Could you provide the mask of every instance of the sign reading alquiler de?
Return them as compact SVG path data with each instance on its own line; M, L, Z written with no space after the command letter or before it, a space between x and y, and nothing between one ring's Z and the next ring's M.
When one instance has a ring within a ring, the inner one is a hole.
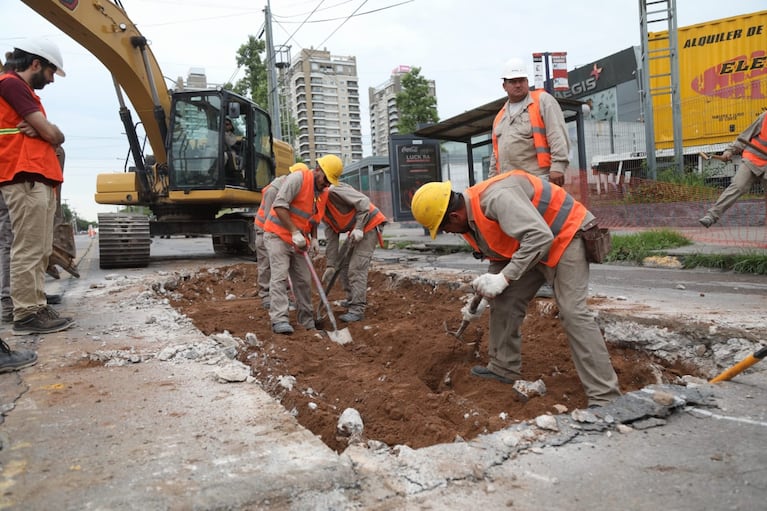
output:
M390 156L392 187L394 192L393 199L393 205L394 221L413 221L410 205L415 191L425 183L440 180L440 143L436 140L419 138L411 135L391 135L390 140Z

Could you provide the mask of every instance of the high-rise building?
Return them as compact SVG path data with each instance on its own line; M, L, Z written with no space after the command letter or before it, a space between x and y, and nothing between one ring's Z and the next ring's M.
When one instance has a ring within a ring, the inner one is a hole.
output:
M411 66L400 65L392 71L390 78L384 83L377 87L368 88L372 154L380 157L388 153L390 135L398 134L399 111L396 104L396 96L402 90L401 83L402 76L411 71ZM436 96L435 84L434 80L428 80L430 95Z
M298 128L298 132L294 143L296 155L311 165L317 158L327 154L334 154L340 157L345 164L360 160L362 156L362 140L360 106L356 60L353 56L333 56L326 50L304 49L295 58L288 74L292 112Z

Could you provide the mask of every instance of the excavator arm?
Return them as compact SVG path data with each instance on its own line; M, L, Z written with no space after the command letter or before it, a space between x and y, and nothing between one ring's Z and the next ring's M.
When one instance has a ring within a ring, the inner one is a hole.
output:
M27 5L80 44L97 58L112 74L117 86L125 92L142 124L156 161L160 163L167 161L164 142L171 108L171 96L164 83L164 78L160 68L144 37L128 17L118 0L21 0Z

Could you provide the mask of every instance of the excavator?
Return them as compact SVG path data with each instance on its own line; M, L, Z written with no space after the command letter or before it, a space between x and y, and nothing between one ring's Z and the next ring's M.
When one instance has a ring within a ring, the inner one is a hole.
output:
M123 206L125 212L98 214L99 264L102 269L148 266L151 237L211 235L215 253L253 255L255 251L254 212L261 200L261 190L277 176L288 173L295 157L289 143L272 138L271 119L266 111L245 97L224 89L176 87L170 91L164 87L164 76L146 40L127 15L120 0L21 0L93 54L112 74L119 105L119 113L126 135L133 165L120 172L98 174L95 198L96 203ZM140 119L135 124L126 97ZM149 215L130 210L151 211Z

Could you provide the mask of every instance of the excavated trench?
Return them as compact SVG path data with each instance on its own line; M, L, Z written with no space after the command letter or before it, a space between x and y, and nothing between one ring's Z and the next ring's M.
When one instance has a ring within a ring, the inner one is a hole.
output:
M339 346L321 332L298 329L292 336L272 334L268 315L256 295L256 263L243 263L199 272L179 278L171 296L172 305L190 318L205 335L227 331L235 337L252 339L237 357L249 367L258 382L307 428L338 452L345 450L350 438L337 432L338 419L347 408L358 411L364 425L363 439L377 440L391 446L403 444L415 448L472 438L545 414L556 414L587 406L552 299L534 299L523 327L523 379L530 382L543 382L546 393L522 395L505 384L470 376L471 366L487 362L487 317L470 325L460 341L446 332L445 324L454 332L460 323L460 310L468 296L458 285L392 273L370 272L366 320L348 325L354 342ZM680 383L682 375L709 376L712 370L685 361L704 360L709 349L702 337L675 334L659 325L643 325L610 315L599 317L622 391L629 392L656 383ZM330 294L337 315L344 311L336 303L344 297L339 285Z

